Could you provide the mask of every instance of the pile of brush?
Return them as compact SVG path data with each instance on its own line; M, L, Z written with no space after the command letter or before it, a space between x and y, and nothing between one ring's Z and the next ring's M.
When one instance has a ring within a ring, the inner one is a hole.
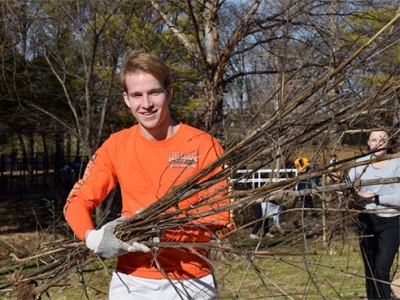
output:
M155 232L178 227L217 212L226 211L234 211L239 212L258 202L274 200L281 203L295 196L307 194L321 194L326 192L341 191L346 194L346 200L355 199L353 189L372 182L347 183L343 182L315 187L309 190L294 191L293 187L296 183L309 177L323 176L344 171L354 166L354 158L343 160L333 166L327 164L321 165L305 174L279 182L271 182L265 185L251 190L235 191L232 187L241 180L251 176L252 172L232 177L237 171L251 165L253 172L294 155L297 149L315 139L321 140L320 153L326 146L326 136L330 134L340 136L348 129L344 124L349 124L356 119L361 120L367 116L364 112L368 111L369 119L375 104L386 103L396 92L399 80L395 79L385 82L376 94L360 102L355 101L341 102L340 98L332 99L331 106L336 108L333 116L321 110L318 102L321 97L332 91L351 74L353 68L350 64L380 35L376 35L336 68L316 82L293 95L288 95L286 103L282 103L280 109L260 126L254 127L255 122L247 125L237 137L225 145L226 152L215 162L184 182L162 198L116 228L115 235L126 242L141 241L152 247L169 247L200 248L246 256L250 253L254 255L271 255L271 251L252 251L235 249L228 243L189 244L175 243L158 243L153 239ZM9 289L20 299L35 299L68 275L99 258L89 251L83 243L74 239L66 239L40 245L36 250L24 257L12 256L13 260L3 267L3 273L7 273L8 282L0 283L0 291ZM194 194L222 181L226 182L226 195L218 198L214 195L210 195L194 206L179 210L178 204ZM226 198L235 200L224 205L205 210L197 214L190 214L191 209L203 208ZM207 176L222 165L226 167L211 178ZM302 120L293 117L294 113L298 114L301 109ZM252 224L245 224L235 229L238 231ZM347 204L339 209L352 211ZM397 182L398 179L386 179L385 182ZM368 53L364 53L361 63L368 57ZM382 179L374 182L382 183Z

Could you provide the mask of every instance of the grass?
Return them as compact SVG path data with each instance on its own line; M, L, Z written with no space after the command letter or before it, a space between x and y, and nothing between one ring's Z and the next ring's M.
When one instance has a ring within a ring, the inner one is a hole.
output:
M337 233L328 247L322 240L320 233L312 234L305 238L303 227L297 228L294 221L299 221L299 212L293 212L287 211L282 217L282 227L289 233L283 237L277 233L273 239L264 238L259 242L249 239L250 228L241 228L231 239L231 243L234 249L242 252L240 256L229 256L223 259L214 259L215 273L219 288L221 300L230 299L345 299L358 299L365 298L363 271L363 267L356 239L350 228L346 231L346 235L343 240ZM106 300L111 274L115 267L116 259L110 259L101 262L97 261L74 273L42 295L42 299L66 300L85 299ZM15 253L19 258L29 254L43 239L44 232L52 232L47 230L32 232L28 232L22 220L19 222L25 232L9 234L15 230L14 221L7 217L18 216L5 209L1 228L3 232L0 236L0 283L7 281L6 277L10 277L14 270L6 267L10 260L9 253ZM262 255L252 256L252 250L271 251L276 255ZM2 290L0 294L0 299L12 299L10 290ZM320 231L321 223L315 223L315 218L309 216L308 222L312 222L312 227ZM340 222L341 215L331 221ZM48 233L49 238L57 239L52 234ZM35 269L34 263L31 270Z
M303 227L297 228L293 225L299 213L293 212L283 216L282 221L283 228L287 231L287 235L283 236L272 231L276 236L272 238L264 238L259 241L249 239L250 228L242 228L231 239L231 246L242 254L236 256L230 255L214 259L214 269L220 293L220 299L242 299L246 300L257 299L358 299L365 298L363 271L363 267L354 231L351 227L347 228L343 237L337 233L329 245L324 242L318 232L305 236ZM90 299L103 300L107 299L109 282L116 263L115 258L102 261L98 260L71 275L56 286L52 287L42 298L60 300ZM12 274L13 270L7 268L7 263L10 259L9 254L14 252L19 256L23 253L27 254L43 239L42 234L25 232L17 234L6 234L0 235L0 258L1 264L0 283L4 282ZM11 290L0 292L0 299L17 299L10 297ZM317 230L321 224L315 222L315 217L309 216L309 220ZM252 255L253 250L264 251L262 255ZM268 256L265 251L270 251ZM35 264L31 267L35 270Z
M306 241L309 254L304 255L300 254L306 244L289 245L284 242L276 244L274 242L282 238L274 238L267 242L263 241L262 248L281 253L291 252L296 255L287 254L283 255L249 257L235 261L226 261L217 263L219 272L217 278L220 283L221 299L359 299L365 297L363 273L363 266L356 241L349 241L345 245L340 241L334 241L328 249L317 239L312 238Z
M220 299L324 299L361 299L364 295L364 284L362 264L358 250L354 245L345 245L342 249L338 241L336 246L331 247L331 253L300 256L283 255L241 258L233 260L224 260L215 263L216 269L216 276L220 290ZM66 281L48 291L49 299L94 299L103 300L107 299L108 286L111 273L115 264L115 260L106 260L104 265L97 262L74 274ZM274 251L288 251L287 247L274 246ZM251 240L249 247L254 246Z
M297 257L289 257L281 258L277 257L269 258L261 258L253 260L253 266L245 262L236 264L232 269L230 274L224 278L226 289L230 293L222 294L222 299L287 299L291 298L298 299L353 299L357 298L364 293L364 281L360 278L347 274L347 272L360 272L359 268L346 266L348 262L348 258L344 256L335 255L308 257L304 259ZM229 297L233 294L235 298Z
M111 278L111 274L116 264L116 259L109 259L102 263L98 261L73 274L70 278L61 283L57 286L52 288L48 291L49 299L65 300L76 299L89 299L104 300L108 299L108 294L109 282ZM42 297L42 299L46 299L46 297Z
M244 252L254 250L271 251L282 254L255 256L248 254L218 260L214 262L216 275L220 292L220 299L353 299L361 299L364 295L364 284L362 264L357 245L354 240L349 239L343 245L343 241L334 241L327 250L318 237L312 237L305 240L299 240L293 244L294 239L290 235L283 237L276 235L271 239L264 239L259 242L247 239L249 229L244 229L232 238L232 244L237 250L240 249ZM110 259L102 262L97 261L78 271L56 286L52 287L46 294L42 295L42 299L55 299L59 300L80 299L92 299L103 300L107 299L108 289L111 273L115 266L115 259ZM0 299L12 299L9 292L0 293ZM304 249L308 250L309 254L301 255ZM27 234L22 240L26 244ZM2 247L4 253L4 243Z
M325 299L360 299L365 298L363 271L363 267L356 239L350 235L343 240L338 236L328 247L317 234L305 239L301 231L290 227L295 218L294 214L288 214L283 220L282 225L290 233L284 237L277 235L271 239L263 239L258 243L248 238L249 228L244 228L232 237L231 242L235 250L242 250L243 254L236 258L231 257L214 261L215 272L218 283L221 299ZM109 282L116 263L116 259L110 259L102 262L97 261L80 270L50 289L46 294L42 295L42 299L66 300L85 299L107 300ZM21 234L0 234L0 261L2 266L0 276L0 283L4 282L6 277L11 276L13 270L4 271L10 253L20 254L29 252L34 246L41 234L25 232ZM24 204L16 209L10 208L10 203L3 203L4 208L0 205L1 218L0 222L1 232L14 231L18 222L18 228L35 228L27 220L27 216L31 214L31 205ZM253 256L247 252L255 249L273 251L275 255ZM347 152L337 152L340 160L355 155L351 150ZM16 299L9 296L11 291L0 291L0 299ZM21 207L27 208L27 212L21 215ZM316 198L316 206L320 206Z

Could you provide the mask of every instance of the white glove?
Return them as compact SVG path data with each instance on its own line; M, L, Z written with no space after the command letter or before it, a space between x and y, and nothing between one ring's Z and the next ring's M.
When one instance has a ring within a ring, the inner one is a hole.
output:
M117 238L114 234L114 230L117 225L125 221L127 217L121 217L102 226L99 230L90 230L86 238L86 246L97 254L105 258L117 257L121 255L125 254L129 252L144 252L146 253L151 251L151 249L145 245L140 243L136 242L129 244Z

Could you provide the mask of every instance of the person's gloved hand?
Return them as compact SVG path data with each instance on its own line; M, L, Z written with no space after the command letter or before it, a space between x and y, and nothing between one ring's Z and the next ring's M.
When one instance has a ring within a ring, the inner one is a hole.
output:
M146 253L151 251L151 249L145 245L140 243L136 242L129 244L117 238L114 234L114 230L117 225L125 221L127 217L121 217L102 226L99 230L90 230L86 238L86 246L97 254L105 258L117 257L121 255L125 254L129 252L144 252Z

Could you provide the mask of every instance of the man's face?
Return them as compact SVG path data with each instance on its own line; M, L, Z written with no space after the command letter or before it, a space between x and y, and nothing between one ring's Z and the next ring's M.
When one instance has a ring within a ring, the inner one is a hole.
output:
M389 144L389 137L386 131L372 131L370 135L368 141L368 145L370 149L371 150L384 149L384 150L380 151L374 153L374 156L378 157L387 154L387 149L383 148L387 148Z
M126 78L127 92L123 93L124 100L141 127L141 131L144 137L151 139L156 136L158 132L163 132L173 122L169 114L169 109L168 105L172 94L172 87L164 88L158 80L150 74L140 71L133 73L129 73Z

